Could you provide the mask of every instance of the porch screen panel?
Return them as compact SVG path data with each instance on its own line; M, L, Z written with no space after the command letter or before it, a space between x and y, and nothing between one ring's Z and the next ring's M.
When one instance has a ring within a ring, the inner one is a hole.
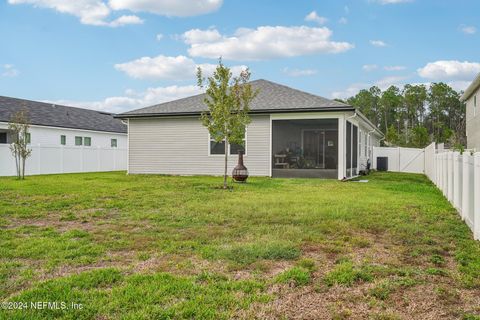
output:
M272 176L277 177L295 177L338 178L338 119L304 119L272 120Z
M347 177L353 176L352 175L352 170L351 172L352 162L352 125L351 123L347 121L346 126L346 171Z
M358 157L358 127L354 125L352 125L353 132L352 137L352 176L353 176L357 175Z

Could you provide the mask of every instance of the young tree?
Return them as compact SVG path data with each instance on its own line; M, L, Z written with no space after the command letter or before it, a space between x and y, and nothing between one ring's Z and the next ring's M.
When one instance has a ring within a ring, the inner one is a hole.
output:
M25 175L25 168L26 160L31 154L32 150L28 148L29 126L29 122L27 112L24 110L20 110L12 116L10 121L8 127L12 134L14 139L10 146L10 149L15 159L17 174L17 179L24 179Z
M228 149L229 143L241 145L244 145L245 130L250 121L249 112L251 103L259 91L253 90L248 82L250 78L250 73L248 69L241 72L238 77L233 77L229 68L225 67L220 59L219 64L213 74L207 80L203 77L201 68L197 68L197 74L198 86L202 88L206 82L206 97L203 102L208 106L208 111L203 113L201 117L202 123L208 130L212 139L217 142L224 141L225 145L224 171L223 188L227 189L228 165Z

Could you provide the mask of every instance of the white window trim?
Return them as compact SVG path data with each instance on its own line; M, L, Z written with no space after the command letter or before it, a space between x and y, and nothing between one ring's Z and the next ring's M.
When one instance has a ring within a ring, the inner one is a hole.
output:
M211 154L211 144L210 142L212 141L210 133L208 133L208 156L211 157L223 157L226 155L224 154ZM245 145L245 151L244 156L247 156L248 152L248 144L247 140L248 130L246 127L245 132L245 139L244 137ZM228 145L228 155L230 156L234 156L237 154L231 154L230 146L230 142Z

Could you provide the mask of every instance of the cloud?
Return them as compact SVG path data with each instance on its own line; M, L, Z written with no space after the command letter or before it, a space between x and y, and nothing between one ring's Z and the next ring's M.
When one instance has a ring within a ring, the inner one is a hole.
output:
M155 57L144 57L128 62L114 65L117 70L124 72L129 76L136 79L144 79L157 80L161 79L180 80L194 79L196 73L197 67L201 67L201 68L205 76L210 76L218 65L205 63L203 64L196 64L191 58L181 55L174 57L160 55ZM230 67L233 74L238 75L241 71L246 69L247 67L243 65L239 65Z
M306 16L304 20L307 21L311 22L315 22L321 25L327 23L328 19L324 17L320 16L315 12L317 11L312 11Z
M338 23L343 24L348 24L348 19L344 17L341 17L338 22Z
M182 35L182 37L185 43L190 45L198 43L211 43L222 39L222 37L218 30L214 29L204 30L197 29L193 29L186 32Z
M157 41L161 41L163 39L164 35L160 33L156 35L156 39Z
M376 47L386 47L387 45L384 41L380 40L370 40L370 44Z
M286 68L283 69L283 73L287 74L288 76L295 77L309 76L317 74L317 70L313 69L291 69L286 67Z
M463 62L455 60L438 60L440 61L431 62L421 68L417 70L419 76L423 78L430 79L434 81L471 81L480 71L480 63L464 61Z
M143 24L144 21L137 16L133 15L124 15L114 20L108 24L108 25L112 27L117 27L132 24Z
M136 12L143 11L165 16L193 16L208 13L217 10L222 4L222 0L207 0L185 1L159 0L110 0L107 4L106 0L8 0L8 3L13 5L20 4L29 4L38 7L53 9L61 13L73 15L79 18L82 24L98 26L116 27L135 24L140 24L144 22L142 19L134 15L123 15L115 19L111 19L112 11L125 10Z
M77 0L73 1L51 0L8 0L8 3L13 5L18 4L30 4L39 7L53 9L59 12L73 15L79 18L82 24L98 26L105 26L114 27L123 26L129 24L139 24L143 23L143 20L136 16L130 15L124 15L110 22L106 21L109 17L111 13L111 10L106 3L101 0Z
M4 77L15 77L19 75L21 73L11 64L4 64L1 69L2 69L1 74Z
M477 31L476 27L472 26L461 25L460 28L461 32L466 33L464 34L472 35L476 33Z
M110 0L109 3L110 7L115 10L129 10L135 12L143 11L160 15L165 16L185 17L205 14L213 12L217 10L222 6L223 0L199 0L191 1L169 0Z
M367 72L373 71L377 69L378 69L378 65L374 64L366 64L368 65L364 65L363 64L362 69Z
M394 4L406 3L413 2L413 0L373 0L371 1L376 2L383 5Z
M385 65L384 70L389 71L402 71L406 69L406 67L404 66L386 66Z
M73 15L79 17L82 24L97 25L104 25L107 23L103 20L109 16L110 10L106 4L99 0L79 0L71 1L49 0L8 0L8 4L30 4L39 7L53 9L59 12Z
M195 85L181 86L175 86L159 87L155 87L149 88L144 91L139 92L132 90L127 90L124 95L109 97L99 101L78 101L66 100L46 101L46 102L64 105L73 106L101 111L116 113L124 112L135 109L153 105L186 97L202 93L203 91Z
M197 57L214 58L223 57L224 59L239 60L262 60L274 58L280 58L322 53L339 53L347 51L355 47L353 44L346 42L337 42L331 41L332 31L325 27L320 27L314 28L303 26L290 27L278 26L260 26L255 29L241 28L236 30L234 36L228 36L222 35L215 29L203 31L196 29L188 31L183 34L186 43L190 45L188 51L191 56ZM196 34L195 38L192 34Z

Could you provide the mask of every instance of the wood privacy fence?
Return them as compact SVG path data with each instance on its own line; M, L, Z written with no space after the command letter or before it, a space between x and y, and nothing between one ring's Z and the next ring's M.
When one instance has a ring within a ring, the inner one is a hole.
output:
M32 152L26 163L26 175L66 173L92 172L126 170L127 166L127 150L124 148L87 147L83 146L63 146L41 145L31 145ZM7 144L0 144L0 176L14 176L16 173L15 161Z
M431 161L426 168L426 175L430 178L457 210L462 218L471 229L476 240L480 240L480 153L462 152L444 151L437 153L433 153L433 159L430 155ZM436 145L433 144L433 150ZM432 146L426 147L431 148Z

